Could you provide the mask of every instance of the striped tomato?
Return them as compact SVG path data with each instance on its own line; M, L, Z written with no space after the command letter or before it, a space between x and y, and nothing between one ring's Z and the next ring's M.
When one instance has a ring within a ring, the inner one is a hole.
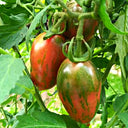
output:
M98 20L87 18L89 19L85 19L84 22L83 31L83 35L85 40L88 41L93 37L95 33L99 23L98 24ZM63 34L63 36L67 39L71 40L71 38L76 36L78 27L78 21L77 19L69 18L66 24L66 30ZM74 1L68 2L68 5L67 5L72 12L81 12L82 14L82 8ZM65 25L63 22L61 25L61 29L63 30L65 26Z
M66 59L61 65L58 71L57 79L57 83L58 93L61 100L65 108L71 117L75 120L82 123L88 123L91 121L95 114L99 105L100 101L101 87L101 83L100 78L97 71L95 67L92 63L91 61L76 63L71 62L69 59Z
M46 40L43 40L43 38L45 35L45 33L42 33L36 37L32 45L31 54L30 53L31 70L31 78L34 84L39 87L39 91L40 90L48 89L52 87L56 84L56 80L57 72L61 63L65 58L65 57L62 52L62 44L64 43L64 39L63 37L59 35L55 35L50 38Z

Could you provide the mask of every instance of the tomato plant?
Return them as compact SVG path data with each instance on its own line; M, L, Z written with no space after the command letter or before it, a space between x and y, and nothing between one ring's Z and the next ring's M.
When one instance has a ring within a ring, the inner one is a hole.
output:
M49 127L60 128L113 128L117 127L124 128L128 126L128 43L128 0L0 0L0 128L21 128L28 127L32 128L38 127L45 128Z
M56 84L56 78L58 69L61 63L65 58L65 57L62 52L62 45L64 42L64 38L62 36L56 35L55 35L50 38L46 40L43 39L43 38L45 35L45 33L40 33L35 39L32 45L31 53L30 57L31 65L31 78L35 85L39 87L39 91L40 90L48 89L52 87Z
M70 116L74 119L79 122L85 123L89 123L91 121L95 114L98 108L100 102L101 84L101 80L96 69L92 63L91 61L82 62L78 63L74 63L67 59L61 64L61 65L58 72L57 81L57 86L59 95L62 102L64 106L68 112Z

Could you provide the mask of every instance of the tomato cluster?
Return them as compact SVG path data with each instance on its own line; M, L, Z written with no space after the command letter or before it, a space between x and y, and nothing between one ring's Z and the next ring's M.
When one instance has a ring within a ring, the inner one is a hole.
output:
M70 40L72 37L76 36L78 26L75 25L75 20L69 19L67 23L66 30L62 35L55 35L45 40L43 39L46 33L44 32L37 36L32 45L31 54L30 53L31 71L31 78L33 82L39 89L39 90L43 90L48 89L52 87L57 83L58 93L63 104L65 108L71 117L77 121L83 123L89 123L90 121L94 116L96 112L98 105L99 107L101 88L101 83L100 78L95 67L92 63L91 61L75 63L70 61L70 60L63 55L62 51L62 47L66 40ZM84 30L83 34L86 41L90 40L94 34L95 33L95 29L98 24L99 23L95 20L91 19L85 19L84 24ZM62 22L61 26L62 30L65 26ZM80 10L80 6L75 6L79 7Z

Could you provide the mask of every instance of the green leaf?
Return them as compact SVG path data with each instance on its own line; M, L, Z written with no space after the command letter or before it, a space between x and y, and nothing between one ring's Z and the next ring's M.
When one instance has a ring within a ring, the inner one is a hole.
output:
M15 15L9 16L9 24L5 24L1 26L0 27L0 47L2 47L4 49L9 49L13 46L20 43L23 39L25 36L27 31L27 27L25 25L27 21L27 18L25 14L17 14L19 15Z
M31 24L29 29L28 30L26 37L26 43L28 44L31 34L33 31L33 29L34 31L37 25L38 24L39 24L42 17L45 13L48 8L51 8L49 7L53 4L52 3L47 6L37 14Z
M113 32L119 34L128 34L128 32L123 31L119 30L116 26L112 24L111 20L106 10L106 0L100 0L101 3L100 4L99 11L99 15L102 21L106 27L107 28Z
M122 108L124 106L128 99L128 94L124 94L120 96L119 96L116 98L114 103L113 104L114 111L118 113Z
M8 52L0 47L0 54L10 54Z
M29 77L24 75L23 77L22 75L16 83L15 86L11 91L10 93L20 94L21 95L25 93L26 91L26 96L28 94L29 96L29 93L33 93L34 91L34 87L32 82L30 78Z
M64 121L63 120L60 115L58 115L54 113L48 111L42 112L35 110L37 111L35 111L31 114L26 114L21 116L17 116L17 122L11 127L14 128L67 128Z
M3 1L10 4L11 2L12 4L16 3L16 0L1 0Z
M1 128L3 126L5 128L7 124L7 123L6 119L0 119L0 124L2 125Z
M16 99L16 95L10 95L12 96L8 96L10 97L4 101L1 105L2 106L4 106L8 104L12 101Z
M0 58L0 103L2 103L9 95L12 88L14 88L14 86L17 81L21 75L23 75L24 64L23 63L21 59L17 59L12 57L13 56L7 55L1 55Z
M118 53L119 57L120 64L122 72L123 75L126 80L126 74L124 64L124 59L128 52L128 36L126 35L118 35L117 38L117 40L115 40L116 46L115 53ZM128 15L128 8L126 12L126 13L118 18L118 19L115 25L118 26L119 26L120 29L124 31L128 30L128 18L127 13Z
M65 122L67 127L65 128L79 128L79 127L76 122L77 121L75 121L68 116L66 115L62 115L62 117Z
M126 128L128 128L128 112L123 112L125 113L120 113L118 116L121 121L125 124Z
M115 5L116 9L121 7L126 1L127 0L114 0Z

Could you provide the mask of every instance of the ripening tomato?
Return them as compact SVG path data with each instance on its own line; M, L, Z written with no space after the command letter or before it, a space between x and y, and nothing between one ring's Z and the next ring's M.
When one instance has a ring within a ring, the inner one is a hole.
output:
M95 114L98 108L100 102L101 86L101 81L98 73L95 67L91 61L82 62L76 63L71 62L69 59L65 59L67 60L64 60L60 67L58 71L57 80L57 87L59 96L65 108L71 117L75 120L82 123L87 123L87 124L91 121Z
M45 33L42 33L36 37L32 45L31 54L30 53L31 70L31 78L34 84L39 87L39 91L40 90L48 89L52 87L56 84L56 78L58 69L61 63L65 58L65 57L62 52L62 44L64 43L64 39L63 37L59 35L55 35L51 37L48 39L44 40L43 38L45 35Z
M83 30L84 39L87 41L89 41L93 36L96 30L96 28L98 25L98 21L93 19L85 19L84 22L84 27L83 25L84 31ZM66 30L63 34L63 35L65 38L70 40L71 38L76 36L78 27L78 25L75 25L75 21L71 20L69 21L68 21L67 25ZM64 28L65 27L63 23L61 27Z
M83 35L85 40L88 41L92 38L96 30L98 25L98 21L94 19L85 19L84 22L83 31ZM65 38L70 40L71 38L76 36L78 27L77 21L78 23L77 19L71 19L73 18L69 19L68 20L66 24L66 30L63 34L63 35ZM72 12L82 12L82 9L78 4L74 3L69 6L71 7L69 7ZM65 25L63 22L61 25L61 29L63 30L65 26Z

